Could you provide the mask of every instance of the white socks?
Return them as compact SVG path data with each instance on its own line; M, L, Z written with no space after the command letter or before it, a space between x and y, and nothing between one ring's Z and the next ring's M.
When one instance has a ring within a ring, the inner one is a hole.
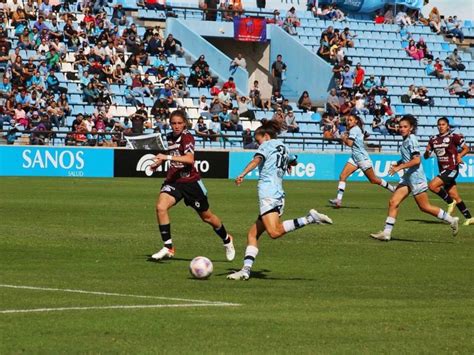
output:
M305 226L306 225L310 223L306 217L301 217L291 220L287 220L283 221L283 227L286 233L290 232Z
M244 261L244 265L243 269L249 272L250 272L256 257L258 254L258 248L253 246L247 246L245 253Z
M395 187L387 182L386 180L382 179L381 180L380 186L381 186L387 189L391 192L394 192L395 191Z
M396 219L392 217L387 217L384 229L384 233L390 235L396 221Z
M440 219L449 223L452 223L453 221L453 217L448 214L448 213L441 209L440 209L437 216Z
M342 200L346 185L346 182L340 181L339 182L338 187L337 200L342 201Z

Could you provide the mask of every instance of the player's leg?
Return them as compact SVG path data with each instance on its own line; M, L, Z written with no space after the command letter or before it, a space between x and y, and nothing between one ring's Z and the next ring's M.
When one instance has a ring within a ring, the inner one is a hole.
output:
M400 206L404 199L409 195L410 191L409 187L405 185L398 185L396 189L392 195L389 201L388 215L386 219L385 224L383 231L377 233L371 234L371 237L379 240L386 241L391 240L391 233L396 221Z
M458 231L458 225L459 217L453 217L446 212L442 209L438 207L431 205L429 201L428 195L425 191L415 195L414 197L417 204L420 210L425 213L430 214L445 222L449 223L452 229L453 236L457 235Z
M263 223L259 217L255 223L251 226L248 232L247 241L247 246L245 251L244 260L244 264L242 269L227 276L227 278L233 280L247 280L250 278L251 268L252 268L259 250L258 249L258 240L261 235L265 230Z
M440 174L430 181L429 186L428 184L430 191L431 191L436 194L448 204L448 207L447 212L451 215L454 211L456 204L451 196L448 193L446 188L445 190L446 181L444 181L442 174Z
M152 255L152 259L159 260L166 258L170 258L174 256L174 250L172 242L171 233L170 221L168 212L171 207L175 205L179 198L176 197L167 192L162 190L168 187L164 186L158 197L156 205L156 214L158 225L162 240L165 246L156 253ZM179 193L175 190L169 190L177 196Z
M336 198L334 199L329 200L330 204L337 208L341 206L343 195L345 191L346 183L347 178L358 169L358 166L354 163L352 159L350 159L346 164L343 169L339 177L338 190Z
M309 224L333 224L332 220L327 216L316 211L312 209L307 216L297 218L288 220L281 222L278 211L273 211L269 213L262 215L262 221L266 231L270 237L270 238L275 239L279 238L286 234L295 230L303 227Z
M227 260L232 261L235 257L235 249L233 243L233 239L231 235L227 233L228 232L218 216L213 213L210 208L207 196L207 191L201 180L200 181L183 184L182 188L185 204L193 208L204 222L212 226L214 231L223 242Z
M373 168L367 168L364 172L365 175L372 184L376 184L390 191L390 192L394 192L396 187L390 184L385 180L377 176L374 171Z
M463 225L467 226L468 225L474 225L474 219L471 214L469 210L463 201L458 192L456 184L454 184L449 187L448 192L455 202L458 209L463 215L466 219Z
M226 254L227 261L232 261L235 257L235 249L233 243L233 238L227 231L224 225L221 221L219 217L213 213L210 209L203 211L197 211L201 219L206 223L212 226L214 231L219 237L223 242Z

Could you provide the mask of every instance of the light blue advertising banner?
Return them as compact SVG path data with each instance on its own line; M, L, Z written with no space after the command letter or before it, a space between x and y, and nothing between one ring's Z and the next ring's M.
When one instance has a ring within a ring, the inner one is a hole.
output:
M350 157L350 154L312 154L304 153L298 155L298 165L284 178L288 180L338 180L341 172ZM388 174L391 165L395 163L400 159L400 155L392 154L372 154L371 156L374 172L380 177L390 181L398 181L403 173L399 172L394 177ZM233 179L240 174L253 157L254 152L230 152L229 173L229 178ZM474 182L474 156L470 155L463 158L464 164L461 165L457 179L458 182ZM438 174L438 167L435 159L431 158L426 160L422 158L423 169L429 181ZM361 170L358 170L348 179L352 181L366 181L367 179ZM258 179L258 169L256 169L247 176L251 179Z
M285 180L334 180L334 173L333 171L335 155L333 154L302 154L298 156L298 162L297 166L293 167L291 172L286 175ZM230 152L229 157L229 178L236 178L253 158L255 152ZM254 179L258 179L258 168L247 175L247 178Z
M70 177L113 177L114 159L113 149L102 149L67 147L60 148L48 147L18 146L0 146L0 176L47 176Z

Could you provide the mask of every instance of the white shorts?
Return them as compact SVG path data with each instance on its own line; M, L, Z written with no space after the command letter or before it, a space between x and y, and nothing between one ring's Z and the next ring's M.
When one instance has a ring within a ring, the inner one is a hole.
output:
M278 212L279 216L280 216L284 213L285 199L283 198L278 199L270 198L262 198L264 199L260 199L260 217L268 213L273 212Z
M371 168L372 168L372 164L371 160L366 160L360 161L356 163L353 159L352 156L348 161L348 163L359 168L363 171L365 171Z
M427 191L428 189L428 185L426 181L419 182L413 183L408 179L406 179L402 177L399 183L399 186L407 186L410 190L413 196L415 196Z

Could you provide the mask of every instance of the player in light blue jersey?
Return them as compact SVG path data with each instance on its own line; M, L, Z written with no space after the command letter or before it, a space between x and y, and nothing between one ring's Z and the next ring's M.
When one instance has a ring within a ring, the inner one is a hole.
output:
M282 182L284 176L291 166L296 164L296 157L290 158L288 149L283 142L277 139L277 134L281 131L278 123L274 121L267 121L255 131L255 138L260 146L253 159L236 179L236 184L240 185L248 173L258 167L259 171L258 194L260 205L259 209L260 213L255 223L250 227L245 254L243 268L239 271L228 275L228 279L237 280L249 280L251 269L258 253L258 239L265 230L272 239L280 238L287 233L310 224L332 224L332 220L327 216L311 209L307 216L281 222L280 217L283 213L285 198Z
M415 134L416 130L417 121L415 117L411 115L406 115L400 120L399 129L403 139L401 150L402 159L392 166L389 172L392 176L403 169L404 173L398 185L389 202L388 216L386 219L384 230L375 234L371 234L371 237L383 241L389 241L391 238L391 233L394 226L399 209L400 204L411 192L417 204L421 211L434 216L450 224L453 236L457 235L459 218L450 216L448 213L438 207L431 205L427 194L428 186L426 177L421 162L420 146L417 138Z
M338 187L337 198L329 200L331 205L337 208L341 207L343 195L346 187L346 181L350 175L357 171L359 169L361 169L370 182L381 186L392 192L396 189L396 188L383 179L377 177L372 167L372 163L368 153L365 148L364 143L363 123L359 116L355 115L349 115L346 121L346 124L349 134L344 134L341 138L343 143L351 148L353 154L344 167L340 175Z

